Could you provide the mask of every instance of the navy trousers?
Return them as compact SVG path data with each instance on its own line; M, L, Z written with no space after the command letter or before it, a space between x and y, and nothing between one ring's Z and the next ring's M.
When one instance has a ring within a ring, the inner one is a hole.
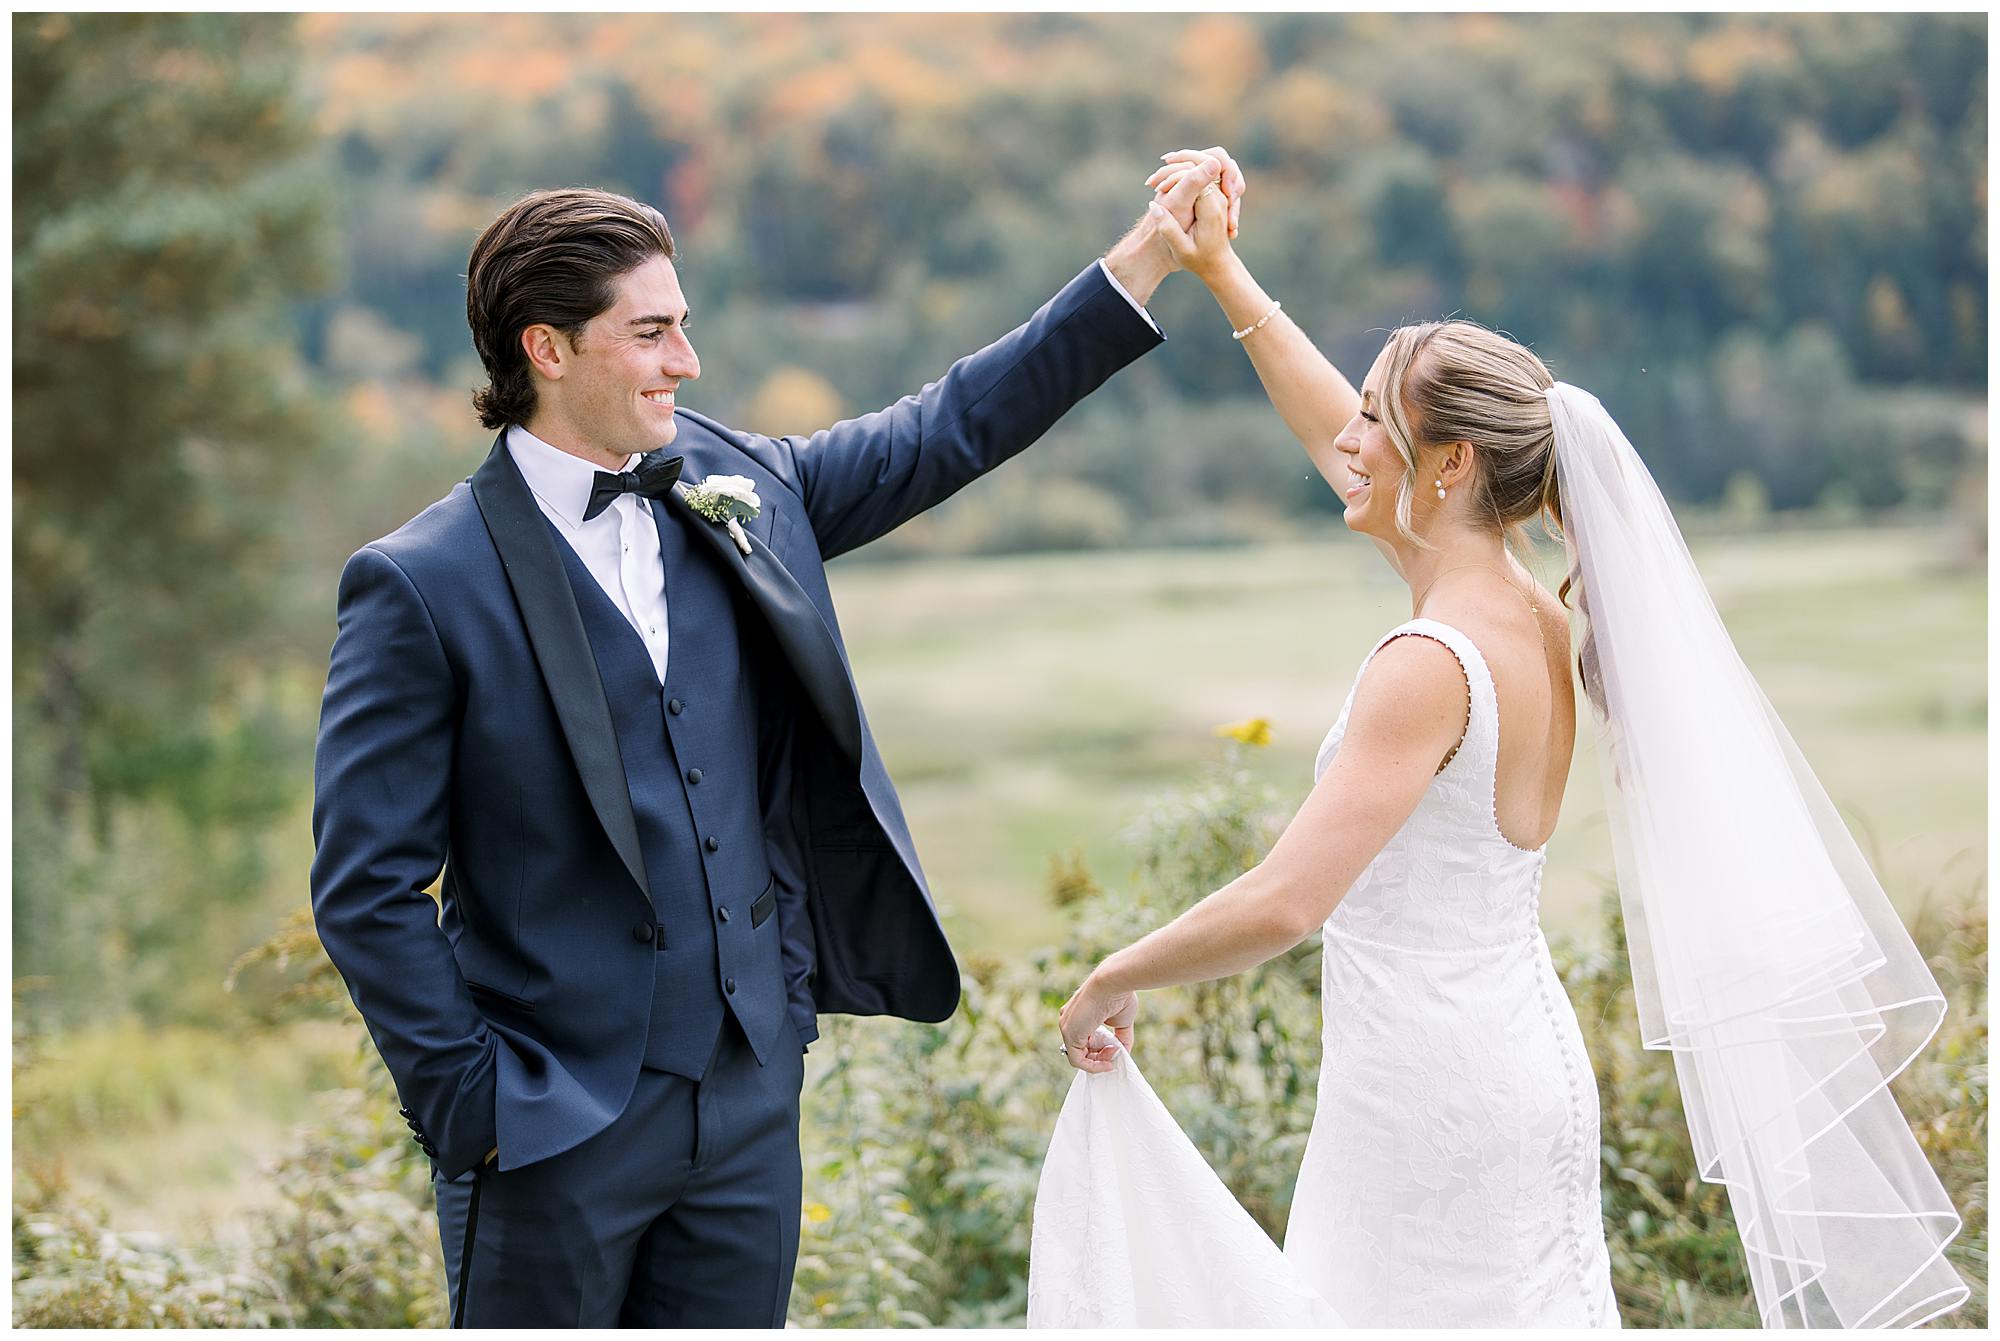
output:
M761 1067L734 1019L728 1019L702 1081L642 1068L627 1108L613 1123L582 1144L548 1159L502 1173L489 1164L448 1182L433 1175L453 1325L476 1327L783 1327L798 1250L802 1179L798 1132L804 1051L789 1036Z

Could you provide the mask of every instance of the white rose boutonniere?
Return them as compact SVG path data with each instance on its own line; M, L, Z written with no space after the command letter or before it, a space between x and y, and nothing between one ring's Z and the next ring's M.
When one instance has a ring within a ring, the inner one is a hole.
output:
M747 557L752 550L740 523L755 519L760 513L761 503L752 480L738 475L717 475L707 477L694 486L679 486L683 499L694 512L711 522L724 525L741 553Z

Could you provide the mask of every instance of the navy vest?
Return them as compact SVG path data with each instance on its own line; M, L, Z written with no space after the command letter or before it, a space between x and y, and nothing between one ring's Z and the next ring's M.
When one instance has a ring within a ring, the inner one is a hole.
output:
M657 680L647 647L565 540L557 542L610 710L642 850L653 905L650 933L656 947L654 987L643 1065L700 1080L726 1013L735 1014L761 1063L788 1019L771 869L766 852L758 787L757 680L744 664L732 583L703 545L689 545L683 521L662 515L669 503L651 503L660 538L671 627L666 683Z

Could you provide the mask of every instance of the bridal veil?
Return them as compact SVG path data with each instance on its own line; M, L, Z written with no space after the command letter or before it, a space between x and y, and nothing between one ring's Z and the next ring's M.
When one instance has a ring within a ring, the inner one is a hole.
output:
M1550 388L1562 523L1572 574L1581 582L1584 686L1598 712L1600 761L1644 1046L1672 1051L1701 1177L1726 1186L1765 1326L1914 1326L1963 1303L1969 1292L1942 1255L1960 1222L1887 1086L1937 1031L1945 1004L1934 979L1828 796L1734 647L1658 487L1630 443L1594 395L1560 381Z

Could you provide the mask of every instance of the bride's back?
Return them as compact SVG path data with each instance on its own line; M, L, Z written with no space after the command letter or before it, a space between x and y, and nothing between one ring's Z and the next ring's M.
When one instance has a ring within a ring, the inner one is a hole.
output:
M1521 596L1500 591L1498 574L1467 573L1451 590L1441 588L1426 605L1425 615L1455 627L1472 639L1489 666L1497 699L1499 727L1494 802L1497 827L1505 840L1522 849L1537 849L1549 843L1557 823L1573 756L1576 732L1574 683L1569 667L1570 642L1567 610L1537 582L1531 590L1538 613Z
M1522 592L1501 591L1498 573L1438 589L1418 617L1384 633L1375 650L1400 637L1425 637L1451 650L1469 690L1469 720L1462 738L1404 823L1351 885L1322 930L1324 1053L1315 1123L1296 1190L1285 1249L1320 1293L1356 1325L1600 1325L1616 1316L1598 1211L1597 1128L1588 1057L1541 931L1538 908L1546 851L1568 770L1574 731L1562 606L1534 587L1544 623L1539 631ZM1353 693L1319 753L1322 772L1340 748Z

